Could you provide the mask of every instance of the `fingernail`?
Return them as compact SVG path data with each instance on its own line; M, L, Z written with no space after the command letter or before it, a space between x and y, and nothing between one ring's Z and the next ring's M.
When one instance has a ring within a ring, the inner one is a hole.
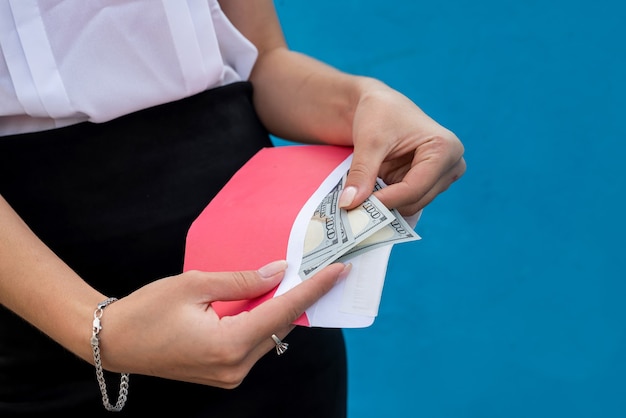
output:
M352 186L349 186L344 189L341 194L339 202L339 207L342 208L347 207L351 205L356 195L357 191L356 187Z
M342 271L338 276L337 281L341 280L347 277L352 269L352 263L347 263L349 264L345 264L343 269Z
M280 273L285 271L287 267L287 262L284 260L278 260L280 261L275 261L268 264L258 269L258 273L265 279L269 279Z

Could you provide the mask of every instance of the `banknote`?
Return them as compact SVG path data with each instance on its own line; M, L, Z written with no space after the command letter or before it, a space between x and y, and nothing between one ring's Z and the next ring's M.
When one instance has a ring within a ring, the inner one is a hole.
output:
M393 222L396 218L393 212L386 208L375 196L371 195L359 206L349 211L338 208L338 197L346 177L345 175L339 183L323 201L315 212L305 235L304 254L299 273L302 279L308 278L314 274L320 269L332 263L348 252L358 244ZM345 241L339 246L337 240L329 240L323 235L327 232L322 227L331 224L339 228L334 231L340 234ZM331 201L336 205L335 210L321 209L323 205L329 206ZM327 248L324 248L324 243L329 243ZM336 198L328 196L336 194ZM322 217L323 212L326 218ZM332 220L327 217L332 216Z
M343 183L340 182L329 192L315 210L308 225L305 237L303 263L313 264L313 260L327 257L332 254L337 252L339 248L345 245L349 241L345 230L340 224L341 221L338 204L339 194L343 187Z
M396 209L390 209L395 218L392 222L388 224L383 228L359 242L335 261L344 261L347 257L355 256L385 245L394 244L419 240L419 236ZM374 188L374 192L379 190L387 186L378 178Z
M335 261L342 262L349 258L386 245L414 241L420 239L419 235L413 230L398 212L398 216L392 222L354 246Z

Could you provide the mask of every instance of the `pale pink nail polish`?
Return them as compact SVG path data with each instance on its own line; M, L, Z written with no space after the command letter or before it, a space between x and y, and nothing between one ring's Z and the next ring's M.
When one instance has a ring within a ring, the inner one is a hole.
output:
M269 279L280 273L285 271L287 267L287 262L284 260L279 260L270 263L258 269L258 273L265 279Z
M347 207L352 204L353 201L356 195L357 191L356 187L350 186L344 189L341 194L339 201L339 207L344 208L342 207Z
M337 281L339 281L346 278L348 276L352 269L352 263L347 263L349 264L345 264L343 269L341 273L339 275L337 279Z

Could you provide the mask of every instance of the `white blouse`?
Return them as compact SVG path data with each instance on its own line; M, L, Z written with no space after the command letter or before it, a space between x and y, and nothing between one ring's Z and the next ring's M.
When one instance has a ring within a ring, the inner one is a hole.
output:
M247 79L257 56L257 50L227 19L216 0L0 0L0 135L50 129L84 121L103 122L131 112L188 96L218 86Z

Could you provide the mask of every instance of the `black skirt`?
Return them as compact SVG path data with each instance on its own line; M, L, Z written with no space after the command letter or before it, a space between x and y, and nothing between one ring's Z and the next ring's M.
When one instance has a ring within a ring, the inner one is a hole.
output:
M253 110L251 83L241 82L208 91L179 101L147 109L102 124L84 123L48 131L0 137L0 193L43 241L87 282L108 296L121 297L156 279L181 273L186 233L193 220L238 169L261 148L272 146L270 137ZM131 374L128 401L123 411L115 416L148 416L153 413L170 414L174 416L243 417L346 417L346 363L344 341L340 330L297 327L287 338L291 349L279 359L273 351L258 362L239 388L228 390ZM73 355L0 305L0 417L33 416L54 412L89 416L108 415L102 405L93 367ZM119 375L106 374L110 394L115 402Z

